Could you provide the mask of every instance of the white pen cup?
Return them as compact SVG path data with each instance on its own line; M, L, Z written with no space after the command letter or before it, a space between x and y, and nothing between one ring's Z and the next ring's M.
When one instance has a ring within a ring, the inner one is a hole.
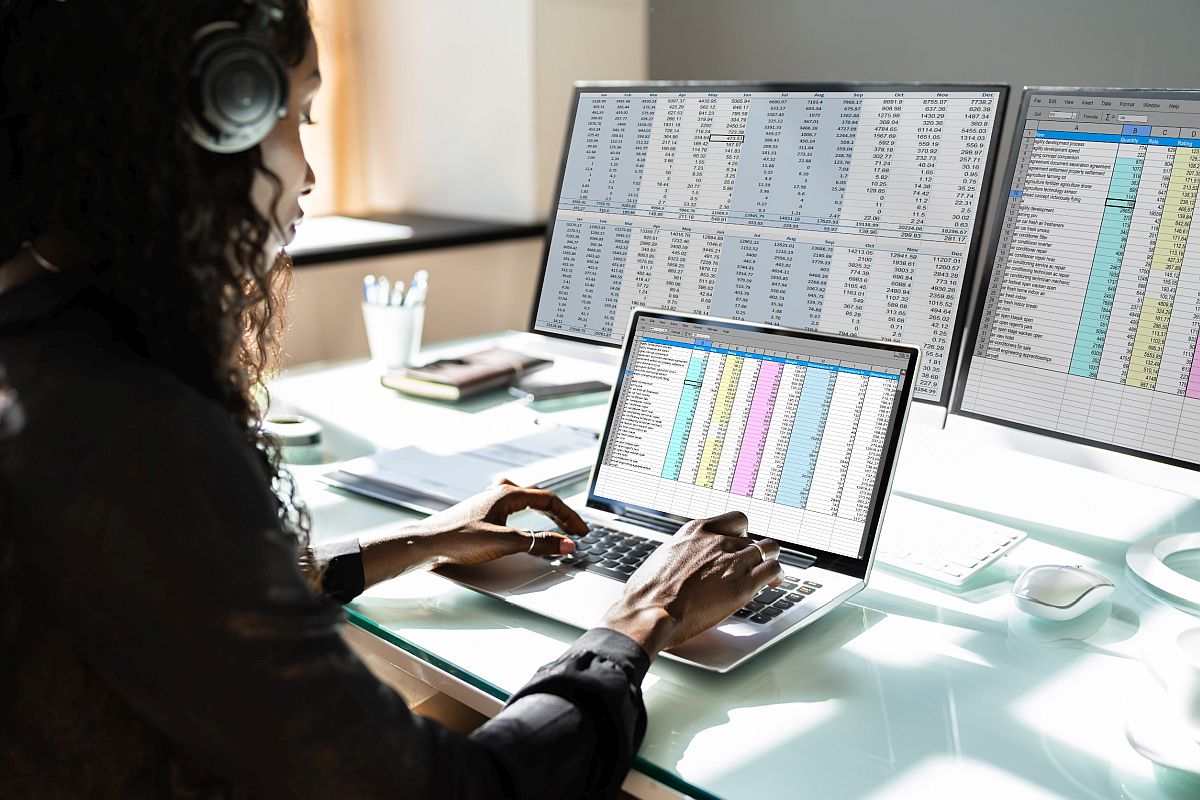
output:
M384 369L398 369L413 365L420 351L424 313L424 303L410 306L362 303L362 311L372 362Z
M1144 650L1144 664L1164 688L1171 711L1177 715L1193 738L1200 742L1200 627L1192 627L1168 638L1151 640Z

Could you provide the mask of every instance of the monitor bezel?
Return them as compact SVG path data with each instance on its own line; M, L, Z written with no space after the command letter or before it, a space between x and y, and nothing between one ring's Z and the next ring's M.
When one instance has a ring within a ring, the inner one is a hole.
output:
M624 504L597 496L595 491L632 348L629 337L642 318L726 326L736 330L767 333L812 341L841 344L906 354L908 358L897 399L897 412L880 465L881 485L873 497L868 511L862 557L851 557L772 538L784 550L816 558L814 566L863 579L869 575L881 529L883 514L894 480L900 450L912 402L922 349L916 345L850 337L715 317L633 307L629 316L619 368L611 390L606 417L595 460L589 476L585 502L588 507L619 516L628 508L678 527L688 522L689 518L633 504Z
M581 95L599 90L646 92L668 90L707 91L799 91L803 92L904 91L925 91L998 92L997 108L982 174L980 193L962 275L961 287L944 368L945 372L939 398L913 397L914 402L948 408L955 388L968 318L968 311L980 261L983 224L988 217L997 153L1006 115L1011 86L1002 83L852 82L808 82L746 81L724 82L696 81L583 81L575 84L559 166L559 172L549 211L541 261L527 330L535 334L611 348L621 348L623 343L609 342L569 333L537 329L536 321L546 275L560 196Z
M949 412L965 418L978 420L1055 439L1133 456L1195 471L1200 470L1200 462L1193 462L1114 444L966 410L962 406L981 326L984 306L995 270L995 261L1008 204L1005 199L1012 183L1020 150L1018 140L1033 96L1041 93L1065 96L1144 96L1154 98L1200 100L1200 89L1140 89L1101 87L1027 86L1023 89L1021 104L1012 129L1013 138L1002 182L999 186L1003 195L996 204L987 258L981 267L979 289L975 297L962 352L959 374Z

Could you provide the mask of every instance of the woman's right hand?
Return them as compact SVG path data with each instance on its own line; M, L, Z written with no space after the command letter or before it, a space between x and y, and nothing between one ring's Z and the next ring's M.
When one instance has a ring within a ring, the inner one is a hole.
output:
M694 520L684 525L671 540L661 545L629 578L624 597L610 608L601 626L626 634L639 643L652 658L661 650L677 645L722 621L748 602L762 587L780 580L781 569L777 559L778 545L772 539L750 540L747 536L747 518L742 512L732 511L712 518Z

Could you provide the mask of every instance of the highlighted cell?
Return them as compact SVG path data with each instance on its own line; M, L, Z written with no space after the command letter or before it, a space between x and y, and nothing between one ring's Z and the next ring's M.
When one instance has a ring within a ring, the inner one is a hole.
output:
M1200 152L1195 149L1178 149L1173 162L1159 229L1152 257L1152 269L1180 271L1192 223L1197 196L1197 191L1200 187Z
M768 361L763 361L759 373L730 489L731 494L749 497L753 493L762 459L764 444L770 424L783 370L783 363Z
M744 359L740 357L726 357L709 426L710 434L706 441L697 476L696 485L707 488L712 488L715 478L741 374Z
M776 503L801 508L806 507L819 452L836 382L837 373L826 369L808 368L805 374L786 457L780 476L780 483L776 498Z
M1172 301L1159 299L1146 299L1143 304L1125 383L1128 386L1153 390L1157 383L1173 306Z
M689 362L681 394L661 476L671 480L678 480L682 466L684 454L694 421L700 391L708 361L707 354L692 357Z

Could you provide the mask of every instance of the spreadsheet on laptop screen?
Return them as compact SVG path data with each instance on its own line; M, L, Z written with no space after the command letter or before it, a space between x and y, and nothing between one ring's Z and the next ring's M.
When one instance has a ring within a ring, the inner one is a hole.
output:
M915 397L945 403L961 330L960 305L973 251L1005 87L939 88L913 86L833 92L798 86L785 91L735 90L579 90L532 329L620 345L631 307L640 306L922 345L923 357Z
M1200 179L1200 93L1099 90L1060 91L1029 89L1024 98L990 278L976 322L968 372L956 405L965 413L1192 466L1200 463L1200 354L1196 347L1200 316L1200 218L1194 214Z
M862 558L872 507L884 478L884 455L900 410L901 384L911 367L909 353L673 320L642 318L635 329L591 494L598 499L696 518L740 509L749 516L749 532L841 555Z

